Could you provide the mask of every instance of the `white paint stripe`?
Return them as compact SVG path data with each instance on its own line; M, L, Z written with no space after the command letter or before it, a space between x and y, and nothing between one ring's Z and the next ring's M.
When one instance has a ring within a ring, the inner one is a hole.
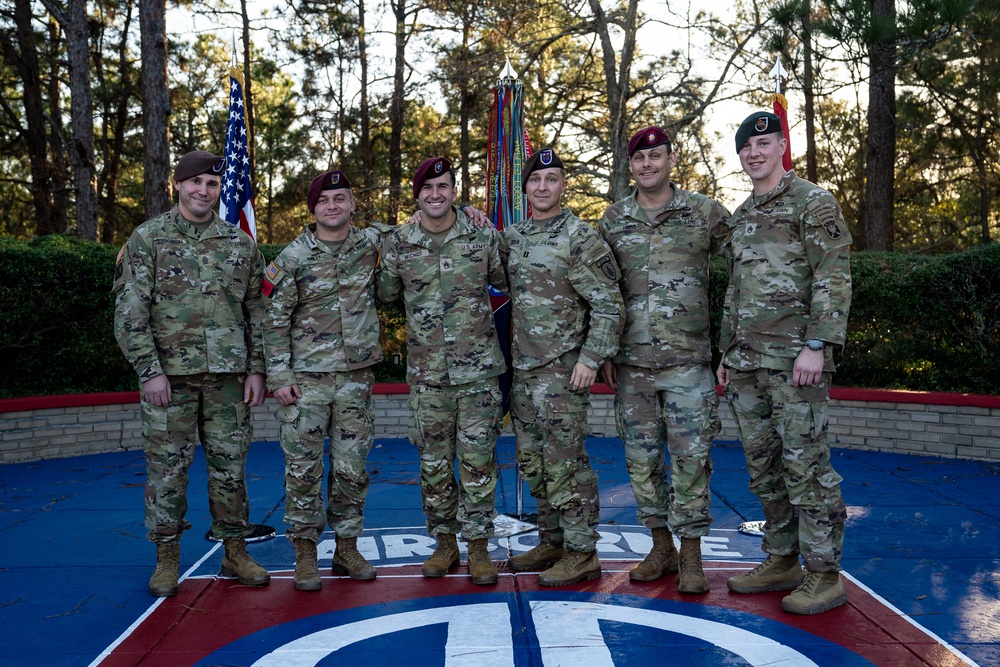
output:
M156 609L166 598L156 598L149 608L91 662L88 667L96 667L133 633ZM208 577L191 577L192 573L198 569L204 561L217 551L222 545L222 543L216 543L179 578L179 583L191 578L195 579L210 578Z
M478 667L513 667L513 643L509 607L504 603L484 603L442 608L433 608L378 617L341 625L315 632L290 642L257 660L252 667L311 667L341 648L363 640L402 630L443 623L448 623L445 667L458 667L475 663Z
M532 601L530 606L544 665L587 665L591 667L615 667L599 625L601 620L640 625L701 639L741 657L754 666L793 665L797 667L818 667L816 663L792 648L765 637L731 625L684 615L637 608L582 602L546 601Z
M971 667L979 667L978 663L973 660L928 629L917 622L911 617L903 612L863 583L845 571L841 571L841 575L847 578L860 588L864 590L870 595L909 623L945 648L961 660Z

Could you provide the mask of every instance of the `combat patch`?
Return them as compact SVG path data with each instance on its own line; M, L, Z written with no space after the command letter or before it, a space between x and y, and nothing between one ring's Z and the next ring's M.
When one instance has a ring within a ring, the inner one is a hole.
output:
M843 226L842 217L839 210L836 206L824 205L820 202L816 202L808 207L809 211L830 240L837 241L843 237L845 230Z
M283 274L282 269L278 267L273 260L265 269L261 285L261 292L268 297L272 296L275 286L279 281Z

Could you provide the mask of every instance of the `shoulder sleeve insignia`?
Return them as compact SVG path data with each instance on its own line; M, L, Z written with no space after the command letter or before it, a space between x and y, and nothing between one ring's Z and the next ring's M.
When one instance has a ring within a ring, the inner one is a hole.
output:
M597 265L604 275L611 281L616 282L621 278L616 264L613 259L612 255L609 253L598 260Z

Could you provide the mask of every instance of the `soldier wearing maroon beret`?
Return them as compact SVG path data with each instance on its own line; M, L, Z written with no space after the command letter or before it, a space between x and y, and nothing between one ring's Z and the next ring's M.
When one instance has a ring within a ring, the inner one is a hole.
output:
M295 549L296 565L293 582L298 590L317 591L323 587L317 564L318 545L327 524L337 536L331 569L357 580L374 580L378 572L357 550L369 480L365 463L374 440L372 398L374 379L372 366L382 359L373 289L383 234L389 227L374 224L362 230L349 224L356 205L349 178L339 168L317 174L308 188L306 201L312 219L301 234L287 246L265 270L264 288L266 311L263 337L269 384L279 405L275 413L280 426L280 440L286 463L286 535ZM326 503L323 498L324 440L330 439Z
M407 320L407 376L410 387L410 437L421 453L421 486L428 533L437 539L437 548L421 567L424 577L442 577L459 564L458 533L468 542L468 568L474 584L496 584L499 574L488 553L488 539L494 535L496 469L495 444L501 422L501 399L497 377L507 370L494 329L488 287L508 291L502 259L503 241L494 227L477 228L464 211L455 206L455 180L450 159L433 156L423 161L413 175L413 193L421 212L418 222L399 226L385 241L377 293L385 303L403 297Z
M689 595L708 592L708 582L702 568L700 539L708 534L710 525L710 449L713 438L720 431L709 337L708 267L710 255L720 250L730 213L719 203L703 195L685 191L669 180L677 159L669 133L659 126L649 126L636 131L628 143L629 168L636 186L632 194L608 208L597 226L614 253L622 273L621 290L626 306L626 321L618 354L601 366L601 378L616 391L615 408L640 522L652 532L653 544L648 556L629 573L633 581L650 581L679 570L678 590ZM672 533L681 538L681 553L676 550Z

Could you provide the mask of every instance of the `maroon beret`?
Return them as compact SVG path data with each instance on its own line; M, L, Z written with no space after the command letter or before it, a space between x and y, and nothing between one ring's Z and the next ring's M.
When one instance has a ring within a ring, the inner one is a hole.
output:
M352 186L346 175L341 170L330 170L322 173L315 177L308 189L307 200L308 212L313 213L316 204L322 192L327 190L346 189L350 189Z
M522 172L522 190L525 189L528 179L531 173L539 169L556 168L565 169L564 163L551 147L544 147L532 155L526 162Z
M669 146L671 140L669 134L660 127L651 126L640 130L633 135L628 144L627 149L627 155L629 159L636 150L651 148L665 144Z
M413 197L416 199L423 184L429 179L435 178L452 171L452 163L447 158L441 157L432 157L424 160L417 169L413 177Z
M225 158L206 151L195 151L187 153L180 158L173 173L173 180L180 182L201 174L208 173L215 175L221 174L225 168Z

